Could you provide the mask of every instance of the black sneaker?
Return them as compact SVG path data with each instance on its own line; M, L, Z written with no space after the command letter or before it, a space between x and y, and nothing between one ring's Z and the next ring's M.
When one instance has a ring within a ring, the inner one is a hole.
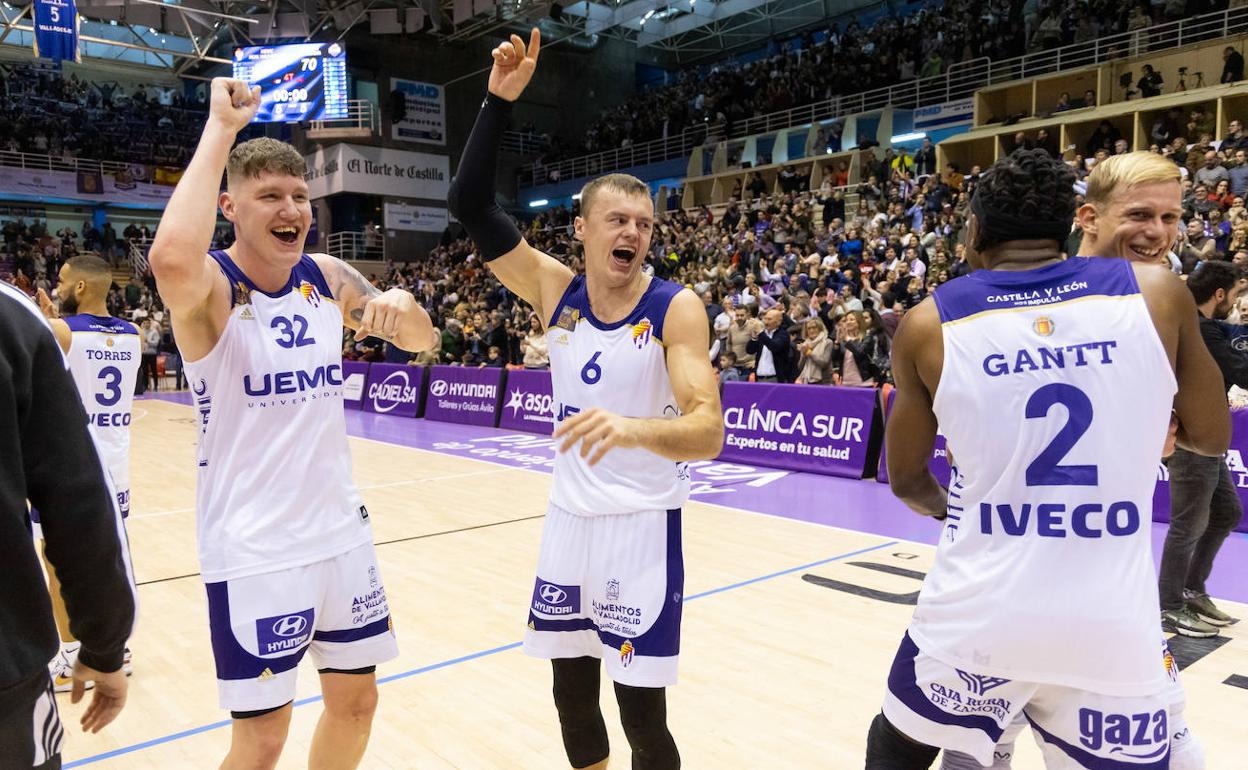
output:
M1199 619L1210 625L1217 627L1230 625L1235 619L1218 609L1207 595L1193 595L1186 598L1186 608Z
M1178 610L1162 610L1161 617L1163 631L1190 637L1204 638L1217 636L1219 632L1218 628L1203 621L1193 613L1188 605Z

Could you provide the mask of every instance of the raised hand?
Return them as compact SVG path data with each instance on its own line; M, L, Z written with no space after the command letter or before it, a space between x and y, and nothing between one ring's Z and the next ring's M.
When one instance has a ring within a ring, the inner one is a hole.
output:
M540 31L533 27L527 49L524 42L518 35L512 34L509 41L501 43L491 53L494 62L490 73L487 87L489 92L508 101L516 101L530 80L535 70L541 45Z
M211 81L211 89L209 119L236 133L248 125L255 116L261 101L259 86L250 88L242 81L218 76Z
M43 288L38 289L36 297L41 311L46 318L51 319L59 318L59 313L55 304Z

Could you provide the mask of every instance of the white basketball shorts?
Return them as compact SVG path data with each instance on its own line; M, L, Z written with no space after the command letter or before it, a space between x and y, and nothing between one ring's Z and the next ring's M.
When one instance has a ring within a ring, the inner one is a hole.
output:
M206 584L212 645L215 659L221 707L233 711L256 711L278 707L295 698L297 665L308 650L317 669L353 670L373 666L395 658L398 652L383 584L371 542L336 557L280 571Z
M658 688L676 683L684 575L681 542L681 514L680 509L596 516L580 516L551 504L545 519L537 572L523 648L528 655L548 659L590 656L603 658L611 680L625 685Z
M921 652L907 633L903 639L890 672L882 713L897 729L919 743L972 755L984 767L994 763L994 748L1020 713L1024 715L1041 749L1047 770L1074 770L1084 768L1103 770L1162 770L1169 767L1170 737L1168 706L1171 694L1165 690L1143 697L1117 697L1065 687L986 676L953 668Z

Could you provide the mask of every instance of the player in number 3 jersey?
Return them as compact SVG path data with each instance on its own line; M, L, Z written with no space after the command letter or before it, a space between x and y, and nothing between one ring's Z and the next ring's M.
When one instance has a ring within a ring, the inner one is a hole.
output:
M534 307L547 329L556 415L555 437L560 442L524 645L527 654L552 660L555 698L566 755L574 768L606 768L609 754L606 726L599 705L600 658L614 684L635 770L676 770L681 760L666 723L665 687L675 683L683 584L679 512L690 491L686 461L715 457L721 449L723 430L717 382L708 360L709 333L701 302L692 292L640 272L653 230L653 207L648 187L635 177L611 173L583 187L574 233L584 246L586 275L576 277L564 264L532 248L494 201L498 146L511 108L535 71L541 36L534 28L528 46L516 35L495 49L488 93L463 155L447 202L501 282Z
M1073 172L1043 151L1020 150L994 164L975 191L968 236L974 273L946 284L908 315L897 335L893 361L898 393L887 431L890 486L913 510L945 520L944 532L913 618L892 666L883 709L869 731L866 770L927 769L941 748L969 754L986 767L993 763L993 747L1020 712L1027 717L1050 769L1162 767L1169 760L1168 681L1157 661L1157 600L1150 546L1151 497L1172 405L1182 427L1178 441L1195 453L1219 455L1231 439L1228 412L1207 406L1224 400L1218 372L1200 337L1190 294L1175 275L1120 259L1060 258L1059 245L1068 236L1074 211ZM944 491L926 469L938 425L957 461L955 487Z

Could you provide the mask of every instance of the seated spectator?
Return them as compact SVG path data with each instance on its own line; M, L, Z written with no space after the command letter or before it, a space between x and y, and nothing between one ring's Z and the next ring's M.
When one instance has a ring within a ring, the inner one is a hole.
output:
M1229 171L1221 163L1219 153L1211 148L1204 153L1203 158L1204 166L1194 171L1194 180L1197 185L1204 185L1210 189L1214 189L1219 181L1230 181Z

